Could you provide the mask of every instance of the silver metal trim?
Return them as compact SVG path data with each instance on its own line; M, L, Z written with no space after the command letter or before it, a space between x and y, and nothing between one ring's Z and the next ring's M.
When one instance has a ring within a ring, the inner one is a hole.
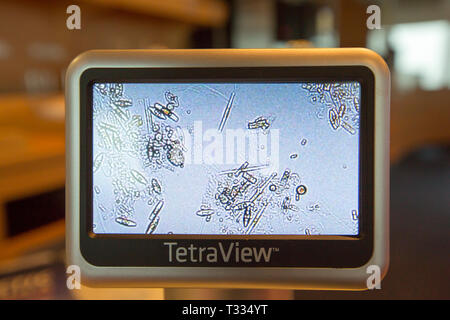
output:
M381 269L382 278L387 272L389 261L389 139L390 117L390 75L388 67L382 58L372 51L362 48L344 48L342 49L260 49L140 50L88 51L75 58L68 68L66 76L66 240L67 264L74 264L80 266L82 283L89 286L116 287L192 287L215 288L268 288L291 289L345 290L365 290L367 277L366 268L370 265L378 265ZM374 254L365 266L357 268L340 269L324 268L243 268L146 267L96 267L85 261L80 252L79 243L79 197L80 145L79 82L80 76L87 68L181 67L236 67L271 66L331 66L362 65L371 69L375 76L375 92L374 201Z

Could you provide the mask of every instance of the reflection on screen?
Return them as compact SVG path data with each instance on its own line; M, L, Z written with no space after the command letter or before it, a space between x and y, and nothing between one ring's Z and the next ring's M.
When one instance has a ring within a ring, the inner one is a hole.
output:
M93 231L98 234L172 234L257 235L358 235L358 191L360 84L356 82L327 83L96 83L93 87Z

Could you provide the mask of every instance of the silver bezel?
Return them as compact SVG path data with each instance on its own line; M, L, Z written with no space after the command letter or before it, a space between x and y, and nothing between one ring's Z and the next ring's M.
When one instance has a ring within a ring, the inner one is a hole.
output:
M66 77L66 248L68 265L78 265L81 270L81 280L84 285L107 287L187 287L220 288L269 288L292 289L343 290L366 290L367 266L376 265L380 267L382 279L387 272L389 261L389 127L390 75L388 67L382 58L371 50L360 48L343 49L225 49L179 50L135 50L89 51L78 56L69 66ZM372 258L365 265L357 268L282 268L162 267L99 267L89 264L83 257L80 251L79 225L80 205L79 201L80 189L79 181L80 173L80 95L80 76L87 68L119 68L172 67L235 67L294 66L347 66L350 65L367 66L375 76L374 191L374 249Z

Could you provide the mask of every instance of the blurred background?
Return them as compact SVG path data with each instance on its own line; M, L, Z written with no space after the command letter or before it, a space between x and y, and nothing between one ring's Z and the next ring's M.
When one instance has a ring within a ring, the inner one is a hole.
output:
M60 0L0 0L0 299L218 299L312 299L450 299L450 48L450 0L402 0L380 1L350 0L98 0L69 1ZM64 136L64 75L69 62L81 52L92 49L211 48L286 48L291 47L365 47L375 50L387 61L392 73L391 126L391 266L380 290L365 292L289 291L277 290L93 289L67 290L64 260L64 193L65 171ZM366 9L371 5L378 5L380 9L381 29L369 29L365 23L371 15ZM74 11L66 11L71 4L79 7L81 15L80 29L69 29L66 23Z

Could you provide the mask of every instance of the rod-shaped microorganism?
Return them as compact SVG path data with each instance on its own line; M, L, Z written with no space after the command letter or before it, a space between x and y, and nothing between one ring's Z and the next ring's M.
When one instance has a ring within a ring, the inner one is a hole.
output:
M233 92L230 97L228 101L227 105L223 113L221 121L219 125L219 127L218 131L221 132L222 132L227 120L228 120L232 106L234 100L235 94L235 92Z
M246 234L250 234L252 232L259 222L263 213L267 207L268 206L268 202L266 202L256 215L246 232Z
M159 200L150 214L149 217L150 222L146 230L146 234L150 234L153 233L159 223L160 218L159 215L160 211L161 211L164 204L164 202L163 200Z

